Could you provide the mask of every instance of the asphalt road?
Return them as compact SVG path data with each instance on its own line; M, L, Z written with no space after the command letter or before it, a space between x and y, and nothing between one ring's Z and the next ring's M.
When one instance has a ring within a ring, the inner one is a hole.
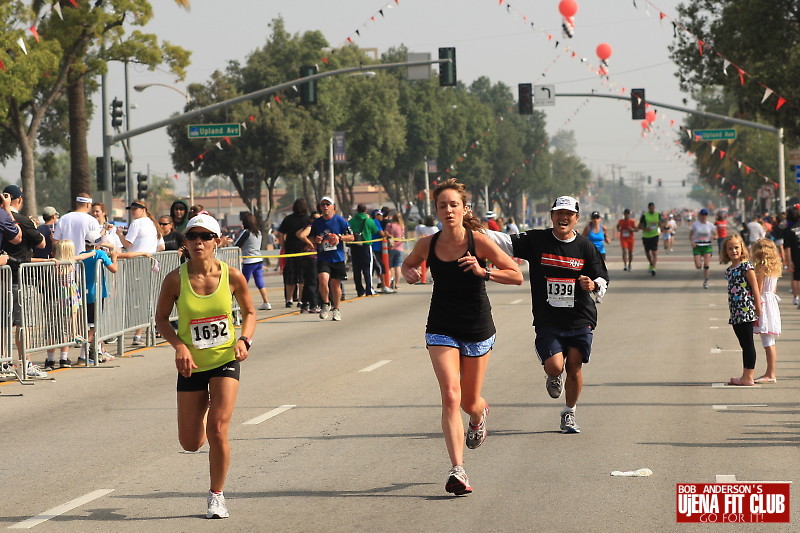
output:
M791 305L787 275L780 283L784 332L778 343L778 383L749 388L719 386L741 373L741 354L729 325L723 268L715 262L710 290L702 290L700 273L693 269L683 229L674 254L662 254L657 277L649 277L639 242L633 272L622 272L618 243L610 245L611 287L599 309L600 319L576 417L583 433L563 436L559 431L560 400L552 400L545 391L543 373L533 352L529 287L489 286L498 336L483 391L491 406L488 441L479 449L466 451L466 468L475 491L467 497L450 497L443 487L449 463L441 434L438 389L424 345L424 328L431 285L403 286L397 294L345 301L342 322L322 321L315 315L284 314L278 291L272 291L274 311L262 312L250 358L242 365L243 378L231 428L232 464L225 492L231 517L223 522L204 520L208 482L207 453L182 454L176 437L173 353L165 346L141 350L95 369L62 369L29 387L7 382L0 386L3 462L0 472L0 527L29 527L38 531L269 531L280 532L423 531L647 531L704 530L716 526L676 524L675 483L712 483L729 475L740 481L794 481L800 469L800 386L800 312ZM792 531L800 522L795 504L791 524L725 525L726 531ZM610 472L651 468L651 477L612 477ZM758 342L758 372L764 369L763 351Z

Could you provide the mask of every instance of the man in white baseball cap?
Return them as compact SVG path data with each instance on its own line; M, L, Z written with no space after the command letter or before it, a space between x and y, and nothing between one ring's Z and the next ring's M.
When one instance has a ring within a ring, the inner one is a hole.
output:
M546 389L551 398L559 398L566 388L565 404L561 411L561 433L578 433L582 430L575 422L576 405L582 389L582 366L590 359L593 332L597 324L597 312L594 296L604 296L609 279L606 267L597 249L592 242L574 230L579 218L579 203L573 196L559 196L553 204L550 214L552 229L530 230L518 235L495 234L505 240L505 245L499 243L511 256L529 261L531 291L535 333L535 349L546 374ZM566 385L562 375L566 369Z

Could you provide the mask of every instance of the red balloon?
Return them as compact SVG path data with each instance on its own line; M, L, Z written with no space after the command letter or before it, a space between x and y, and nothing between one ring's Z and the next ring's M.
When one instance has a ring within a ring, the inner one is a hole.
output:
M646 121L650 123L655 121L657 117L657 115L655 111L651 110L646 112Z
M612 47L606 43L602 43L596 47L596 53L599 58L604 61L608 59L612 55L613 51Z
M640 124L643 129L649 129L650 125L650 122L646 120L642 120Z
M574 0L562 0L559 4L559 10L563 17L569 18L573 16L577 13L578 9L578 3Z

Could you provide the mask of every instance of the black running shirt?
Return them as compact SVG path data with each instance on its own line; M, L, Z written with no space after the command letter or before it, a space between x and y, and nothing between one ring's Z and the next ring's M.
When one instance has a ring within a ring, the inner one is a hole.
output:
M490 304L487 294L484 279L471 272L465 272L457 261L446 262L439 259L435 252L436 242L441 235L441 231L432 236L427 261L434 279L434 283L426 329L426 333L446 335L465 342L479 342L489 339L496 332L492 317ZM472 231L467 230L468 245L463 255L468 251L477 258ZM479 258L479 264L485 267L485 262Z
M594 300L591 293L582 289L577 281L579 276L584 275L593 280L600 278L609 280L607 269L596 247L585 237L578 234L572 242L562 242L554 236L551 229L529 230L522 234L512 236L513 256L529 261L530 281L534 326L545 326L566 329L574 329L590 326L595 329L597 321L597 313Z

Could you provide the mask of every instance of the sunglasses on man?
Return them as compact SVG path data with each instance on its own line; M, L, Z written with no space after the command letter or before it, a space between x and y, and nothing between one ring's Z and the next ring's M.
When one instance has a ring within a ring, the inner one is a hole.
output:
M186 240L191 241L195 240L200 239L204 241L210 241L215 238L217 238L216 234L212 232L197 232L191 231L185 234Z

